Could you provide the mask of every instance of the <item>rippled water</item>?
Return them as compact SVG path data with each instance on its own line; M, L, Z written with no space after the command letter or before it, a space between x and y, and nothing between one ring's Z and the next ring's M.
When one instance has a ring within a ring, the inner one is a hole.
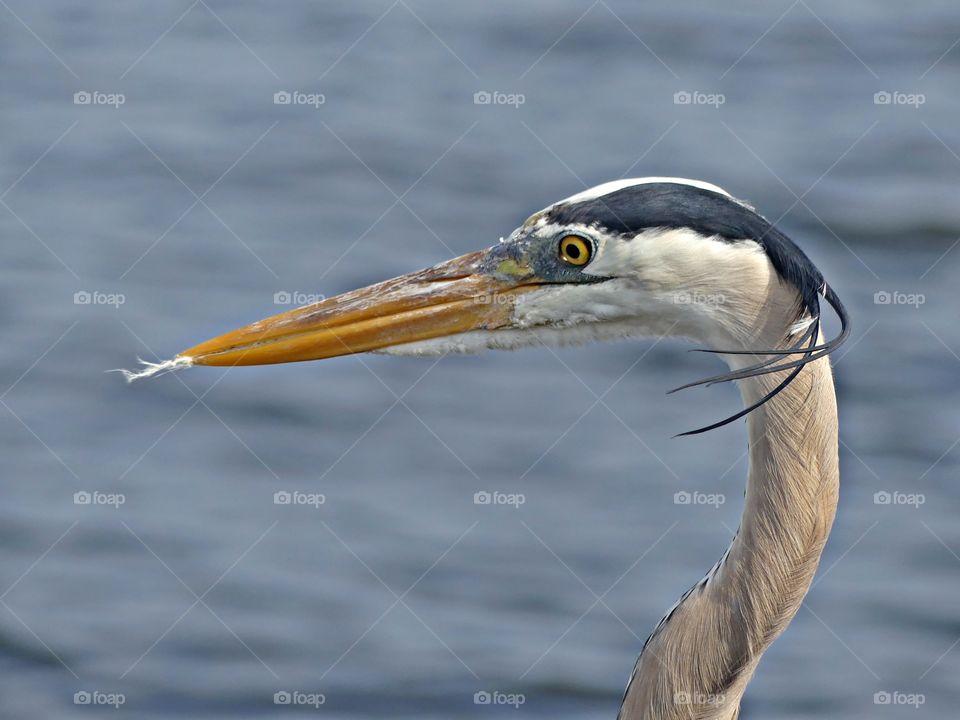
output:
M302 3L8 3L0 9L0 193L4 260L0 287L3 491L0 525L0 708L5 717L68 718L115 711L74 704L75 692L122 693L122 717L279 717L316 710L274 705L275 692L323 693L323 716L349 718L614 717L632 660L663 611L717 559L738 523L745 466L742 424L690 439L670 436L733 411L739 400L733 387L663 397L664 390L718 368L677 341L424 360L374 357L231 371L200 369L128 387L102 370L173 353L202 339L276 311L275 293L331 294L491 244L534 210L589 185L626 175L679 175L710 180L753 202L803 246L849 305L856 336L837 358L843 473L840 512L815 586L791 627L766 655L745 698L742 717L949 717L958 703L960 574L957 274L959 131L957 125L960 6L936 1L910 10L810 1L759 8L753 3L517 3L362 2L332 6ZM475 691L523 693L518 711L473 704ZM476 506L474 492L523 493L523 506ZM273 504L275 491L325 494L321 507ZM674 505L680 490L724 494L720 507ZM124 495L120 508L73 503L79 490ZM323 105L276 105L274 92L323 93ZM922 706L875 705L875 692L921 694ZM882 491L923 494L921 506L875 504ZM524 103L474 105L474 92L522 94ZM922 295L923 304L876 304L883 291ZM100 92L89 105L73 104L74 92ZM878 106L875 92L903 93Z

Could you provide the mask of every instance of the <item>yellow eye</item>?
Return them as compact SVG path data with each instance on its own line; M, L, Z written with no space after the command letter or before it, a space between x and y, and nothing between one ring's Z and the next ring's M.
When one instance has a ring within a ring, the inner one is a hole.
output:
M591 260L592 248L591 243L585 239L581 237L573 235L569 235L562 238L559 245L559 255L561 260L568 264L576 266L582 266L587 264Z

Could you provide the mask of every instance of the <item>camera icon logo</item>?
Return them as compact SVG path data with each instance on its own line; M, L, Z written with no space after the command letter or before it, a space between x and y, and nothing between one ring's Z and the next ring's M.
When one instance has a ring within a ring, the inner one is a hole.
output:
M287 705L291 704L292 700L292 696L290 692L286 691L279 691L274 694L273 699L274 704L279 705Z
M74 293L73 300L74 304L79 305L87 305L91 304L92 300L92 296L90 292L86 291L79 291Z
M87 505L91 504L92 500L91 492L85 491L79 491L74 493L73 500L74 504L79 505Z
M684 491L680 491L674 494L674 504L679 505L690 505L692 498L691 493Z
M291 104L292 100L292 96L290 92L286 91L279 91L274 93L273 97L273 101L275 105L287 105Z
M91 104L92 98L91 92L83 91L79 91L74 93L73 97L73 101L75 105L87 105Z
M891 304L892 300L892 294L887 291L879 291L874 294L874 303L878 305L887 305Z
M290 293L286 291L279 291L274 294L274 304L283 305L289 305L292 301L292 297Z
M288 505L292 503L292 494L287 491L276 491L273 496L273 500L274 504L279 505Z
M475 505L487 505L491 504L492 500L492 496L490 492L486 491L480 491L475 493L473 497L473 501Z
M887 705L891 704L892 697L890 693L886 691L879 691L874 694L873 698L874 704L881 705Z
M873 98L874 104L879 105L887 105L891 104L892 100L892 94L887 91L879 91L874 94Z
M479 91L474 93L473 97L473 101L475 105L488 105L492 103L492 94L487 91Z
M490 705L492 698L490 693L486 691L478 691L473 695L474 704L479 705Z
M692 100L692 94L688 91L677 91L673 96L673 100L674 104L679 105L687 105L691 104Z
M890 505L892 501L892 496L890 492L886 491L878 491L873 495L874 504L879 505Z
M79 691L74 694L73 699L74 704L79 705L87 705L91 704L92 698L91 693L87 691Z

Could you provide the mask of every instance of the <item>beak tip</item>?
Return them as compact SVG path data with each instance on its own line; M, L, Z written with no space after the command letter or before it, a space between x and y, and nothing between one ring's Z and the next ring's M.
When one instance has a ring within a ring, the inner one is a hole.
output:
M142 367L139 371L134 371L123 369L115 370L122 374L127 383L131 383L138 380L155 376L191 367L196 363L195 358L181 354L171 359L156 363L143 360L138 358L138 361Z

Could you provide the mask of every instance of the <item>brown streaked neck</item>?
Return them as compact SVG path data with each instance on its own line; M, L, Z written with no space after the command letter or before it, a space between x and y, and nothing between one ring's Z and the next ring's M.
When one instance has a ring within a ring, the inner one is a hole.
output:
M726 720L737 717L741 696L763 652L794 617L813 578L835 514L839 485L836 399L828 358L808 364L788 387L747 417L750 465L741 525L726 554L704 580L697 584L655 630L639 658L621 709L621 720L692 718ZM778 373L740 381L744 403L752 404L779 383L786 373Z

